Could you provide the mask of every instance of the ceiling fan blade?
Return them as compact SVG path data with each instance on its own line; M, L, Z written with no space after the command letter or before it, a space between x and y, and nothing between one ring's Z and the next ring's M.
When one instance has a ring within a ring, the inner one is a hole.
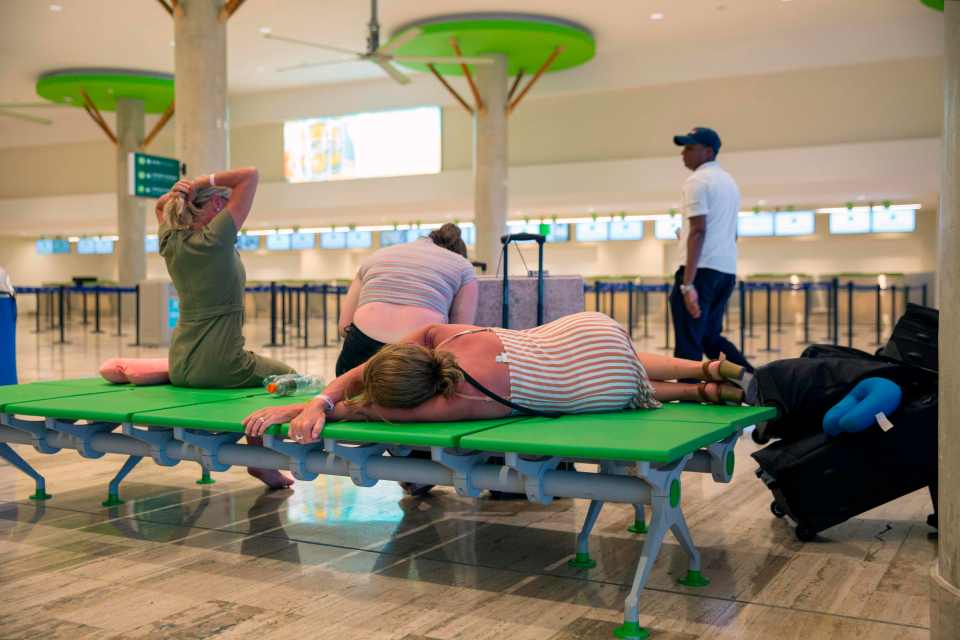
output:
M370 57L369 60L377 65L395 81L402 85L408 84L410 80L408 77L394 67L386 60L376 57Z
M399 62L443 64L459 64L463 63L470 64L491 64L494 60L484 57L455 57L451 56L447 57L439 56L389 56L389 59Z
M325 61L303 63L276 68L275 71L280 72L284 72L302 69L325 66L329 66L360 61L360 57L353 59L345 59Z
M41 108L58 108L68 106L63 104L51 102L39 102L29 103L25 102L23 103L0 103L0 109L18 109Z
M401 47L408 42L414 39L422 33L421 29L417 27L413 27L404 31L385 45L378 49L378 53L385 55Z
M0 108L0 116L4 116L28 121L45 125L50 125L54 122L46 118L19 113L5 109Z
M270 33L265 33L261 35L266 39L276 40L335 52L348 54L357 56L364 55L359 52L343 48L316 43L278 35Z

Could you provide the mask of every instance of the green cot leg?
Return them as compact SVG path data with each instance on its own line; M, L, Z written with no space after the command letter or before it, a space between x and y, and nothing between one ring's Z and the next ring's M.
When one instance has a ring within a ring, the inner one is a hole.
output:
M51 494L46 493L45 488L45 478L40 474L27 462L14 451L10 446L5 443L0 443L0 457L8 462L35 481L35 493L28 498L31 500L42 501L52 498Z
M568 562L568 566L578 569L589 569L596 567L596 561L590 558L589 553L589 536L597 520L604 503L599 500L592 500L590 504L584 524L577 538L577 548L575 557Z
M647 528L645 520L645 511L643 503L634 505L635 511L635 521L627 530L632 533L641 534L647 534Z
M131 455L110 482L108 489L108 498L100 504L105 507L121 506L124 502L119 495L119 490L120 484L123 480L137 465L142 460L142 456L135 456Z
M652 516L647 536L642 548L641 554L630 592L625 601L624 624L614 630L614 636L630 640L643 640L649 636L649 631L639 626L638 618L639 595L644 588L661 547L664 536L670 527L668 498L664 496L652 496Z
M202 470L202 475L200 479L196 481L196 484L201 485L210 485L215 483L216 481L212 478L208 469L204 467Z

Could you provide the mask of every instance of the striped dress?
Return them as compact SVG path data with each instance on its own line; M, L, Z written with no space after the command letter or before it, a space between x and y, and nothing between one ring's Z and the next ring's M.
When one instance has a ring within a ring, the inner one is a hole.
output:
M511 401L534 410L579 413L616 411L628 408L658 408L661 404L655 399L652 386L627 334L616 321L605 315L593 312L583 312L564 317L536 328L519 331L491 327L504 345L504 355L497 359L507 362L509 369Z

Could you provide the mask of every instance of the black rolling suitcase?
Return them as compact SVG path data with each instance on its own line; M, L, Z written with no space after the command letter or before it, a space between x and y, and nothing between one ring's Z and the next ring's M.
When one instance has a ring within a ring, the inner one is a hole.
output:
M773 493L772 512L777 517L789 516L796 525L795 533L802 542L812 540L817 533L857 515L919 489L929 486L935 513L927 522L936 527L937 439L937 392L933 390L924 395L907 399L889 419L893 427L885 430L876 424L865 431L831 438L822 432L794 440L781 440L751 455L759 465L757 475Z
M538 245L538 269L537 304L536 311L537 317L536 326L543 325L544 315L544 244L546 240L546 235L527 233L501 235L502 251L501 259L503 270L502 301L502 328L509 328L509 295L508 250L511 242L535 241Z

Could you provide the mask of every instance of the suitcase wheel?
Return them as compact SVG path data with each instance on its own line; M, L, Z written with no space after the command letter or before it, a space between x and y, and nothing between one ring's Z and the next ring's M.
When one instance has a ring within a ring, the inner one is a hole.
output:
M782 518L786 516L786 512L782 506L775 500L770 503L770 508L771 512L774 516L778 518Z
M795 529L795 534L798 540L802 542L812 542L816 537L817 532L812 528L802 525L797 525Z
M766 425L762 423L755 426L751 436L754 442L759 445L765 445L770 441L770 437L766 433Z

